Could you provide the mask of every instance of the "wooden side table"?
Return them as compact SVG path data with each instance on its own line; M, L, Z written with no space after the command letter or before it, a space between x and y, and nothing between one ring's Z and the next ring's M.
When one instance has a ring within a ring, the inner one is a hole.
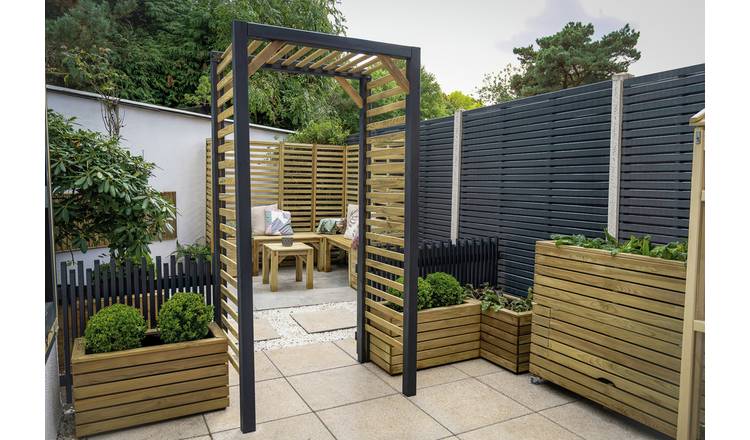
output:
M302 261L305 260L306 270L306 289L313 289L313 273L314 255L312 246L302 243L295 243L291 246L284 246L280 243L264 243L262 250L262 256L263 262L262 267L263 275L262 280L264 284L269 283L270 277L270 290L275 293L278 289L278 272L279 264L287 257L295 257L296 263L296 281L302 281Z

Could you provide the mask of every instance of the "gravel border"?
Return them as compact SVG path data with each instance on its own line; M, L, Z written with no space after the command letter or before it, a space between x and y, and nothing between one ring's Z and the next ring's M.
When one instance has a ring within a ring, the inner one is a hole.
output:
M315 343L335 341L355 337L355 328L345 329L309 334L291 317L291 313L344 309L356 314L356 301L351 302L333 303L257 311L254 312L254 319L266 319L277 332L281 338L255 342L255 351L263 351L277 349L285 347L311 344Z

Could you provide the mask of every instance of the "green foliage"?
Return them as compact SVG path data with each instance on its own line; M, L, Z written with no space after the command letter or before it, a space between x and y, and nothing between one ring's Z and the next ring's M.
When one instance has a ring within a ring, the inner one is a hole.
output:
M595 30L593 24L583 24L579 22L569 22L556 34L536 39L538 49L531 45L524 47L514 48L513 52L517 55L523 72L514 74L511 79L511 88L518 97L525 97L609 79L614 73L626 72L629 66L640 58L641 54L636 48L640 33L634 30L627 24L622 28L605 35L597 41L591 40Z
M47 83L92 91L91 84L75 72L75 66L65 60L65 51L78 50L93 55L107 49L107 61L120 76L120 97L178 108L193 107L207 111L208 95L209 50L223 50L231 42L231 24L234 19L342 35L345 29L344 19L335 0L121 0L82 0L78 1L52 0L46 10L46 51ZM252 122L296 129L310 121L328 115L330 97L335 89L332 79L305 75L281 75L261 72L252 78L249 107Z
M316 143L332 145L343 145L350 133L345 130L339 120L335 119L327 119L311 121L307 126L288 137L288 141L303 143Z
M110 255L119 263L129 260L139 264L142 257L150 261L148 244L160 239L164 231L171 231L170 222L175 218L175 208L154 189L148 183L155 165L121 147L117 138L108 138L94 131L73 128L73 119L68 119L49 109L48 114L48 133L54 218L56 229L56 240L64 246L84 252L88 251L88 243L103 239L108 242Z
M202 259L205 261L210 261L211 257L211 251L208 246L203 244L195 243L187 245L182 245L177 241L176 249L173 253L178 259L182 259L186 258L195 260Z
M469 110L481 107L483 103L457 90L447 95L444 96L448 114L453 114L458 109Z
M418 295L417 300L417 309L420 310L432 308L431 287L422 277L418 277L417 282L418 285L417 290ZM392 287L387 287L387 293L401 298L403 297L401 292ZM403 311L403 307L393 303L388 302L386 305L391 308L399 312ZM398 277L395 282L404 283L404 278L402 277Z
M449 274L441 272L436 272L428 275L425 279L430 286L431 294L431 307L442 307L460 304L464 301L465 295L464 290L456 278Z
M139 311L133 307L122 304L114 304L99 310L87 323L84 334L87 353L103 353L140 347L145 335L147 327L145 320Z
M557 246L568 245L597 249L608 250L613 256L620 252L624 253L637 254L670 260L687 261L687 243L684 241L676 241L665 244L655 245L651 242L651 237L648 235L641 237L631 236L629 240L621 243L604 229L604 238L589 238L581 234L575 235L567 235L553 234L551 238Z
M480 101L487 105L492 105L513 100L518 97L511 87L511 80L513 76L521 73L522 70L509 64L499 72L484 75L482 85L478 87L475 93Z
M203 298L196 293L180 292L175 294L166 302L162 306L158 315L158 326L161 340L165 343L172 343L195 340L206 337L209 331L208 327L213 318L213 306L204 304Z
M464 288L466 296L469 296L481 301L481 309L483 312L489 310L497 312L503 309L508 309L518 313L532 310L532 304L533 296L531 287L528 290L528 294L526 298L514 297L505 296L501 288L495 288L486 283L479 288L474 288L471 284L467 284Z

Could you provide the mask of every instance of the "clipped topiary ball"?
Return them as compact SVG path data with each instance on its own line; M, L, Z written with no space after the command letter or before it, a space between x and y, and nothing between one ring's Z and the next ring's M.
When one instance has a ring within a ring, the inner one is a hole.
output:
M430 287L431 291L431 295L432 307L441 307L455 305L463 303L465 296L465 292L461 285L456 278L449 274L441 272L436 272L427 275L426 280Z
M87 353L103 353L130 349L140 347L145 335L147 328L146 322L140 312L133 307L122 304L115 304L99 310L88 322L84 333Z
M165 343L172 343L195 340L206 337L209 331L208 327L213 318L213 306L204 304L203 297L195 293L179 292L161 306L158 317L158 326L161 340Z
M417 309L420 310L427 309L432 307L431 290L429 283L422 277L418 277L417 281L418 286ZM402 293L392 287L388 287L387 292L400 298L402 297ZM403 311L403 307L388 302L388 306L398 311ZM399 276L395 281L403 284L404 280L403 276Z

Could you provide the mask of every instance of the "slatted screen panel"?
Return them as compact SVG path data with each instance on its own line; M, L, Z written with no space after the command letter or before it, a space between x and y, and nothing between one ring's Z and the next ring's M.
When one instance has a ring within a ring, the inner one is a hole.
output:
M344 201L345 160L344 147L332 145L315 145L315 151L316 155L314 163L315 171L314 219L311 225L311 230L315 230L320 220L324 218L335 217L342 217L342 208Z
M452 168L453 152L453 135L454 121L452 116L422 122L420 127L419 200L419 236L420 242L429 241L441 241L450 239L451 205Z
M292 221L292 226L295 231L309 231L312 219L311 212L313 206L312 202L313 188L313 145L288 143L284 145L283 154L283 192L284 196L280 208L291 213Z
M623 96L623 131L620 185L620 216L619 233L622 240L633 234L640 235L650 234L653 241L662 243L674 240L687 238L690 194L690 180L692 161L692 130L688 123L690 117L705 107L705 64L625 80Z
M346 164L345 171L345 196L342 212L342 217L346 215L346 206L349 204L358 204L358 176L359 144L349 145L345 147Z
M500 251L499 282L509 294L524 295L533 282L535 240L546 239L553 233L600 235L607 223L608 176L611 99L611 82L607 81L464 112L460 222L460 238L499 236Z

